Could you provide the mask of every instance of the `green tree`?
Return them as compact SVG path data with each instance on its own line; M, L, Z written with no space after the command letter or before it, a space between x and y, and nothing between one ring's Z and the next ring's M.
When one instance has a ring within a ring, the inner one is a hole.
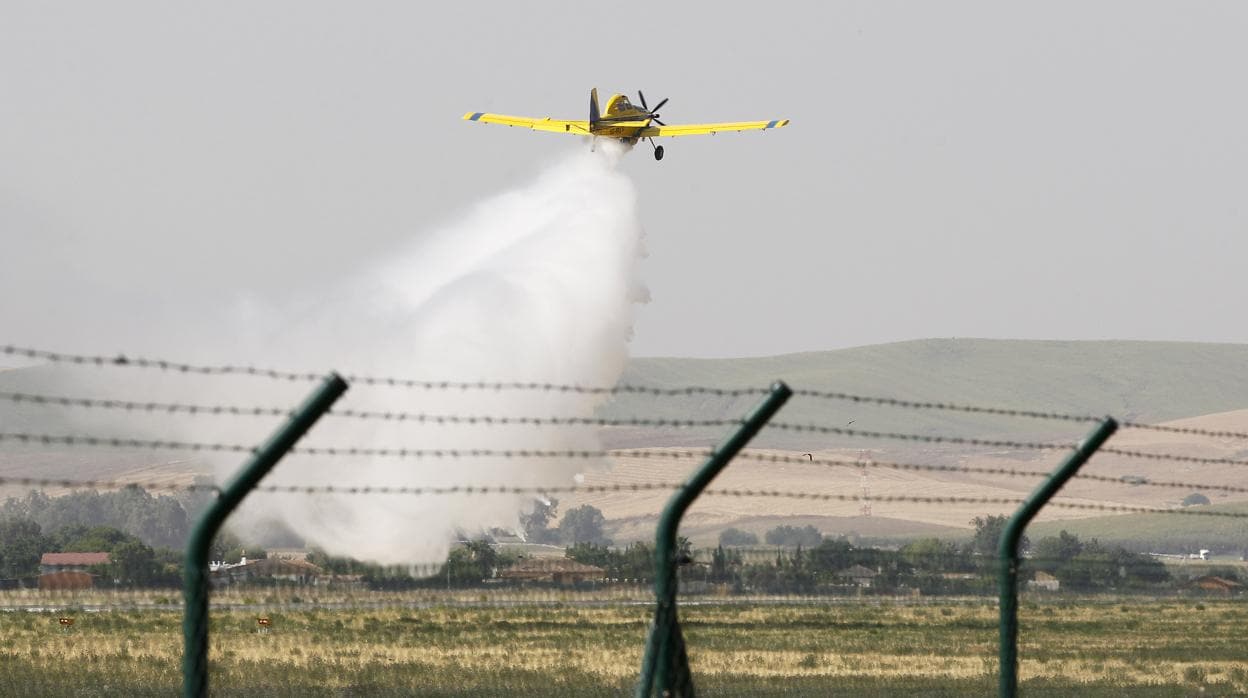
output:
M135 538L120 529L108 526L98 526L88 527L84 525L74 525L59 529L53 534L59 550L66 552L111 552L123 544Z
M719 536L719 545L727 547L753 546L759 544L759 539L757 535L753 533L730 527L722 531Z
M481 579L493 578L500 563L500 556L487 539L481 538L467 542L463 548L469 553L470 559L476 564Z
M556 519L558 507L558 500L554 498L548 499L535 499L533 511L527 514L520 514L520 523L525 532L525 539L531 543L548 543L558 539L558 532L550 530L550 523Z
M159 575L154 550L137 539L132 539L122 543L111 551L109 569L112 577L122 586L149 586Z
M963 572L971 569L966 552L955 542L932 537L913 541L903 546L900 550L901 559L913 567L923 571L936 573L945 572Z
M1009 518L1004 515L990 515L982 517L975 517L971 522L975 528L975 532L970 543L971 552L980 556L993 558L997 557L999 541ZM1020 539L1020 552L1029 549L1029 540L1025 534Z
M835 539L825 539L808 552L809 562L812 572L834 574L856 563L854 547L844 537Z
M618 564L617 555L608 546L600 545L590 542L581 542L568 547L565 551L565 557L584 564L597 566L609 571L614 566Z
M648 544L641 542L636 542L626 547L620 556L616 576L620 578L649 580L653 578L655 569L654 551Z
M782 525L765 532L765 541L770 545L815 547L819 545L823 539L821 532L813 526L809 525L799 528L787 525Z
M10 498L0 505L0 518L19 517L34 520L44 531L55 531L67 527L91 527L105 526L117 529L138 537L146 543L155 546L180 547L184 544L189 531L185 510L175 498L166 495L154 496L142 489L132 486L113 492L102 493L92 490L78 491L52 498L41 492L32 491L23 498Z
M1077 536L1062 530L1057 537L1051 536L1040 539L1032 549L1032 563L1036 568L1051 572L1078 556L1083 551L1084 546Z
M684 536L677 536L676 553L676 557L679 562L684 563L692 562L693 556L692 543L690 539Z
M464 548L455 548L450 551L442 572L438 576L438 581L445 579L448 586L472 586L480 584L484 579L479 565L472 557L472 553Z
M728 555L721 543L712 553L709 575L711 580L717 582L727 581L729 573L729 568Z
M593 543L577 543L567 548L566 556L579 562L604 568L607 572L607 577L617 579L649 579L654 575L654 561L652 549L644 543L634 543L622 550L614 550L607 546Z
M28 519L9 519L0 521L0 578L14 578L35 576L39 574L41 557L44 552L54 551L54 541L43 535L41 528L36 522Z
M605 535L605 518L601 511L591 505L586 504L568 511L564 515L559 527L559 540L566 545L573 545L577 543L593 543L601 545L610 545L611 541Z
M182 491L176 498L184 511L187 522L196 522L216 500L216 492L211 488L215 485L213 478L203 475L198 475L193 478L192 488Z

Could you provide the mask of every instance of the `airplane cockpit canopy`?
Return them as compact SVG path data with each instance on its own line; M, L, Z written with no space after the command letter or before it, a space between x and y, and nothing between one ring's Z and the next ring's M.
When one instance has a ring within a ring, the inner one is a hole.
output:
M627 110L637 108L633 106L626 95L618 94L612 97L608 103L607 108L607 113L616 113Z

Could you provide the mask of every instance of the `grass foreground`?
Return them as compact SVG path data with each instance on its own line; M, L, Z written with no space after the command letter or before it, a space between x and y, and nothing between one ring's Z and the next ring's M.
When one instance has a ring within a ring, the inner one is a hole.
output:
M513 606L334 609L284 607L270 614L271 629L261 633L255 611L213 610L210 684L214 695L332 696L395 695L472 696L503 695L619 696L632 692L651 611L646 605L529 605ZM681 614L697 689L701 695L765 696L770 695L940 696L993 695L996 689L997 611L993 602L936 602L920 604L687 604ZM1020 674L1024 696L1133 696L1235 695L1248 693L1248 653L1239 637L1248 619L1248 606L1236 600L1137 600L1025 601L1021 611ZM181 679L181 614L169 610L133 609L92 612L13 611L0 613L0 695L169 695L178 692ZM57 620L67 614L76 620L68 631Z

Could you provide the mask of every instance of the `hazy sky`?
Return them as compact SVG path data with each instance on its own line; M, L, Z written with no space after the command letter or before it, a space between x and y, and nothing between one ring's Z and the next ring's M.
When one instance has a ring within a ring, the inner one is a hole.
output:
M641 270L653 298L640 312L631 351L638 355L739 356L826 349L921 337L1100 338L1248 342L1244 311L1248 290L1248 92L1248 4L1234 2L960 3L820 2L734 10L722 3L444 3L48 3L7 1L0 12L0 341L77 351L168 350L195 340L246 299L285 304L367 268L486 197L526 181L560 152L583 147L578 139L462 122L466 110L584 119L590 87L668 98L666 122L792 118L787 130L668 140L661 164L641 145L623 165L636 184L649 253Z

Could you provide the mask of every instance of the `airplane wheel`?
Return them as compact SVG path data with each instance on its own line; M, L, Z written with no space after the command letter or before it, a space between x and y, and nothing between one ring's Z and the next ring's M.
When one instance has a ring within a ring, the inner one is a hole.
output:
M657 162L658 161L662 160L664 155L664 146L657 146L654 152L654 156Z

